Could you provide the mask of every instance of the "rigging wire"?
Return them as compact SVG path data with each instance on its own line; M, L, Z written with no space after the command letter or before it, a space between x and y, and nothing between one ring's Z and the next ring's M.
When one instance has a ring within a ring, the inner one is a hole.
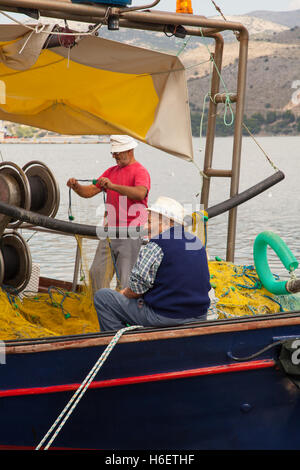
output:
M267 154L266 152L261 146L255 138L253 134L245 123L243 122L242 124L244 128L252 139L262 152L267 160L274 170L274 171L278 171L278 168L272 160ZM211 0L215 8L225 21L227 22L227 19L223 13L220 7L216 4L214 0ZM237 31L233 31L233 32L238 40L238 33ZM215 63L214 64L215 66L218 73L219 73L218 69ZM222 79L222 84L223 84L225 91L226 89L223 81ZM219 74L220 78L221 80L221 74L220 76Z

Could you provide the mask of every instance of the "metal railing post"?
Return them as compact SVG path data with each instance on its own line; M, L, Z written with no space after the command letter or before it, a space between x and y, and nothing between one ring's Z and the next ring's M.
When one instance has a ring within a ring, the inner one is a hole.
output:
M240 31L239 38L240 43L237 88L237 99L236 106L233 150L232 165L232 172L230 192L230 197L234 196L238 193L239 187L241 154L242 144L242 131L246 83L247 66L248 46L248 31L245 29ZM237 207L230 210L228 218L227 250L226 257L226 261L234 262L235 243L236 237L237 213Z
M204 170L204 175L212 166L212 162L214 146L216 122L217 108L217 104L214 100L210 99L209 104L206 138L205 154L203 172ZM222 37L220 35L216 35L215 40L215 50L213 57L216 67L213 67L211 86L211 95L212 99L219 92L220 78L218 71L220 72L222 66L223 46L224 42ZM203 182L201 196L201 203L205 210L208 206L209 200L210 177L207 173L207 178L203 178Z
M72 286L72 291L75 292L76 292L76 290L78 282L78 277L80 265L80 249L79 244L77 241L76 255L74 267L73 279Z

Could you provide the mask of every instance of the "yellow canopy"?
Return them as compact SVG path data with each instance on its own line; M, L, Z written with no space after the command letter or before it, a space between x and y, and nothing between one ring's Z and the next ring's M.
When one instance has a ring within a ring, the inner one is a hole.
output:
M189 160L193 159L192 139L186 80L184 68L178 57L108 40L93 36L81 36L74 48L56 47L50 50L42 48L54 25L45 25L43 32L36 33L21 25L0 25L0 80L6 84L6 103L0 105L0 119L21 123L69 135L95 135L127 134L154 147L161 149L175 156Z

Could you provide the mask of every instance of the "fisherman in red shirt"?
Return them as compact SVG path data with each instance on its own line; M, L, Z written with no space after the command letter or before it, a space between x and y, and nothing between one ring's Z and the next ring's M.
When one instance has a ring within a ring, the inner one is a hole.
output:
M98 178L96 185L82 185L74 178L68 179L67 186L71 188L81 197L90 198L103 191L106 191L106 226L111 227L129 227L136 226L143 227L147 220L147 204L150 187L150 176L147 170L140 163L135 160L134 149L139 144L129 136L121 135L111 135L111 153L117 164L109 168ZM130 272L137 258L142 242L141 238L118 238L111 239L109 244L108 239L100 240L96 252L90 271L91 279L94 293L101 288L108 287L113 276L113 271L107 280L105 273L108 255L112 257L119 283L119 288L125 289L128 285Z

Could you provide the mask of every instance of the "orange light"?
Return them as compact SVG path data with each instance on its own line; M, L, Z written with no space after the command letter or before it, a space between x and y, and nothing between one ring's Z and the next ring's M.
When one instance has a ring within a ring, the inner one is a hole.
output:
M192 3L192 1L190 0L177 0L176 7L176 13L186 13L193 14Z

